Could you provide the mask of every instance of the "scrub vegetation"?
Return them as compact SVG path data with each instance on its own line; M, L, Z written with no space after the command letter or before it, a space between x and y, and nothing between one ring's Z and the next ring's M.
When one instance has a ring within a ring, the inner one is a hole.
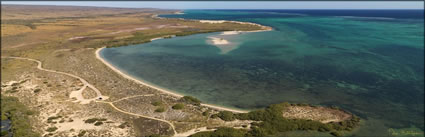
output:
M31 127L30 118L34 113L34 111L33 111L28 108L23 104L19 102L18 98L15 97L1 96L1 114L2 120L11 120L11 131L13 132L13 136L31 136L36 137L41 135L33 131Z
M192 135L192 136L197 137L197 136L208 137L227 135L244 136L254 136L259 137L273 135L279 132L293 131L298 130L309 130L323 132L328 132L333 135L337 136L341 135L340 131L350 131L359 125L360 120L361 119L353 115L352 115L351 119L339 122L335 122L323 123L322 122L303 119L288 119L283 117L283 113L286 109L292 105L298 105L296 104L283 103L271 105L265 109L258 110L252 111L248 113L242 113L234 114L228 111L222 111L217 114L212 115L213 118L216 117L220 118L225 121L242 120L246 120L261 121L259 122L253 122L252 125L251 130L247 131L243 129L230 129L226 128L215 131L207 132L203 132ZM300 106L305 106L305 104L300 104Z

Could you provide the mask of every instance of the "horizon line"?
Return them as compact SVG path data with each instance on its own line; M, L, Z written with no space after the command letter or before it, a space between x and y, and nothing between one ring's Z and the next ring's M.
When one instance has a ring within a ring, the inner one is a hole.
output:
M182 9L174 8L164 8L144 7L122 7L104 6L84 5L56 5L28 4L0 4L3 6L10 5L29 6L62 6L81 7L88 7L107 8L116 8L135 9L150 9L169 10L424 10L424 8L420 9L421 8L416 9L402 8L397 8L379 9L367 8L363 9L359 8L346 9L322 8L293 8L289 9L281 8L282 9L275 8L269 9L243 8L240 9L236 8L229 8L215 9L209 8L201 9L203 8L198 9L194 8L180 8Z

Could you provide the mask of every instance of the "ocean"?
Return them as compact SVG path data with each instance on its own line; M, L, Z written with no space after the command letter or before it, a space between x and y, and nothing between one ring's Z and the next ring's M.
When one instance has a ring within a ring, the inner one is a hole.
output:
M249 33L234 35L224 35L220 32L163 39L143 44L104 49L100 52L104 59L118 68L135 77L164 88L169 89L181 94L193 96L207 103L234 108L250 110L263 108L271 104L284 102L297 103L306 103L327 106L336 106L355 114L363 119L362 126L353 132L353 136L387 136L399 133L419 133L423 137L424 123L424 10L185 10L183 14L161 15L159 17L212 20L230 20L251 22L273 27L272 31ZM227 40L232 48L225 50L219 48L212 43L210 37L215 37Z

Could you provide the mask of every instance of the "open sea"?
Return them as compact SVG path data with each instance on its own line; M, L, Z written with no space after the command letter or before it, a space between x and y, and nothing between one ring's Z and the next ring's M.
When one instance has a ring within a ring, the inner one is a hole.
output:
M327 106L336 106L349 111L355 114L363 119L361 127L352 132L352 136L391 136L402 135L423 136L424 126L424 10L186 10L183 14L163 15L159 17L174 18L218 20L230 20L252 22L272 27L273 31L249 33L234 35L221 35L222 32L202 34L158 40L149 43L113 48L108 48L101 51L101 55L104 59L125 72L137 78L182 94L196 97L207 103L234 108L251 110L265 107L271 104L284 102L297 103L306 103ZM216 37L228 40L233 48L225 52L213 45L209 37ZM294 136L313 135L317 133L284 133L280 136L290 135Z

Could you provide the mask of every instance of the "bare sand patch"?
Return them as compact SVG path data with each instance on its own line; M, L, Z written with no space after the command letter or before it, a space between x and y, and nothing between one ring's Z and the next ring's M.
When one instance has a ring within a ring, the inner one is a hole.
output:
M207 38L211 39L212 43L215 45L225 45L229 44L229 40L228 42L226 39L214 37L209 37Z

